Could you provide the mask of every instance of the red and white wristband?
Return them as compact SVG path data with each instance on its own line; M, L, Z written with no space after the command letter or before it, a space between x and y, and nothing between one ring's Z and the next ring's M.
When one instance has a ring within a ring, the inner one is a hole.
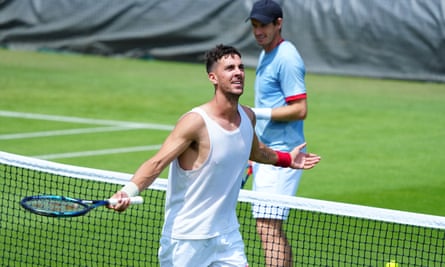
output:
M275 152L277 155L278 159L276 163L274 164L275 166L284 167L288 167L291 165L292 161L291 154L287 152L275 151Z

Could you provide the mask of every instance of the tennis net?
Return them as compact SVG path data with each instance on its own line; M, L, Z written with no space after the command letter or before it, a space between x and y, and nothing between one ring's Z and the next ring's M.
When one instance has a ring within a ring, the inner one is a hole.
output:
M132 175L60 164L12 154L0 151L1 197L0 266L158 266L157 252L162 225L166 180L158 179L149 189L141 192L145 200L143 205L135 205L123 213L112 212L104 208L97 209L85 216L70 218L56 218L39 216L26 211L19 204L22 197L30 195L47 194L63 195L87 199L102 199L119 189ZM251 213L251 203L262 205L270 204L290 208L289 217L284 226L293 251L294 266L386 266L397 266L387 263L392 260L400 266L445 266L444 244L445 240L445 217L420 214L294 197L268 195L242 190L240 194L237 212L250 266L265 266L264 256Z

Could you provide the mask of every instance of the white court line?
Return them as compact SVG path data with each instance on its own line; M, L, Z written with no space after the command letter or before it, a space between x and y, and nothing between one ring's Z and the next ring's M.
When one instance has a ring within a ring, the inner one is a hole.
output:
M93 119L74 117L52 115L18 112L4 110L0 110L0 117L7 117L25 119L41 120L88 124L108 126L109 127L104 127L84 128L64 130L45 131L26 133L6 134L0 135L0 140L4 140L24 138L61 135L90 133L95 132L104 132L137 129L148 129L170 131L175 127L171 125L148 123L142 123L122 121ZM123 153L155 150L159 149L162 145L153 145L149 146L142 146L119 148L73 152L42 155L33 156L42 159L50 159L69 158L89 156L103 155Z
M0 135L0 140L22 139L26 138L45 137L54 136L67 135L80 134L95 133L102 132L119 131L131 129L136 129L134 128L125 127L117 126L113 126L109 127L84 128L64 130L43 131L39 132L22 133L12 134L6 134Z
M76 152L54 154L40 155L33 156L33 157L41 159L55 159L66 158L83 157L88 156L105 155L123 153L143 151L157 150L160 149L161 145L153 145L149 146L142 146L132 147L120 148L110 149L96 150Z
M7 117L13 117L25 119L29 119L44 120L75 123L93 124L100 125L117 126L133 128L140 128L160 130L172 130L174 126L162 124L142 123L110 120L94 119L75 117L52 115L39 114L31 113L17 112L2 110L0 110L0 116Z
M46 131L26 133L6 134L0 135L0 140L6 140L13 139L37 137L61 135L78 134L97 132L115 131L135 129L147 129L171 131L175 126L170 125L146 123L141 123L122 121L106 120L64 116L40 114L8 111L6 110L0 110L0 116L7 117L26 119L44 120L53 121L99 125L107 126L109 127L81 128L77 129L61 130ZM45 159L71 158L76 157L90 156L123 153L153 150L159 149L162 145L154 145L150 146L144 146L120 148L73 152L53 154L39 155L35 156L36 158Z

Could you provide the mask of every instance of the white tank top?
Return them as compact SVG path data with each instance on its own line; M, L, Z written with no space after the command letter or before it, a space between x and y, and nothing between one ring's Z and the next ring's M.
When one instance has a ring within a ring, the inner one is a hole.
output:
M195 112L201 115L205 122L210 140L210 148L208 158L199 169L191 170L185 170L180 167L177 159L172 162L170 166L165 207L165 220L163 230L163 235L178 239L206 239L236 230L239 226L236 214L236 206L242 179L251 149L253 134L253 130L251 122L241 106L237 106L241 117L241 122L238 129L231 131L223 129L218 123L214 121L200 108L195 108L190 112Z

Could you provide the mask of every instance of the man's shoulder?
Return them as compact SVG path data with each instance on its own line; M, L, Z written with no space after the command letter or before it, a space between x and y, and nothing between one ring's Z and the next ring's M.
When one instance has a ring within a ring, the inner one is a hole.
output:
M292 42L288 41L284 41L280 46L278 51L277 54L277 59L279 62L286 63L299 64L299 65L303 64L304 66L304 61L295 45Z
M294 43L288 40L284 40L280 45L280 47L279 52L284 54L285 53L297 53L298 55L298 50Z
M182 115L178 121L177 125L185 125L188 127L186 128L191 128L193 126L199 126L203 124L203 117L205 112L201 109L197 107L198 108L194 108L187 112Z

